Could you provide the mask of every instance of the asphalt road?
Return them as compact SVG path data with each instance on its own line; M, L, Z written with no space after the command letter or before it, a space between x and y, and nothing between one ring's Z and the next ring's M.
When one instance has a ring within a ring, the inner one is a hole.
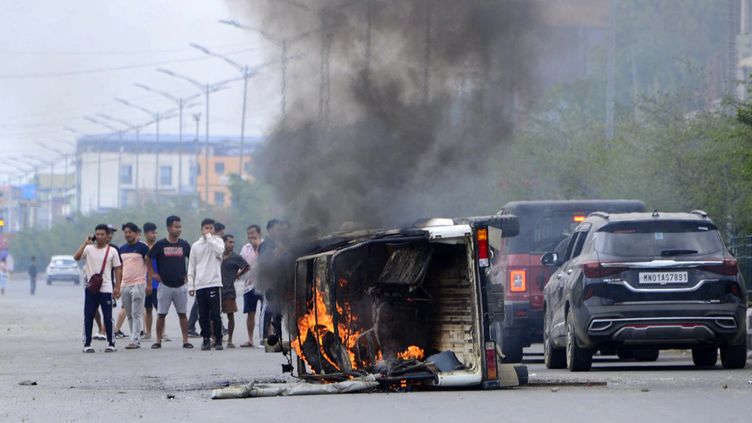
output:
M745 370L727 371L722 369L694 370L690 356L681 352L662 353L658 362L647 364L620 362L608 357L598 357L591 372L573 374L566 371L544 369L540 348L533 348L526 358L531 376L531 386L504 390L358 394L354 395L210 400L211 389L230 383L241 383L260 378L281 377L280 366L284 361L279 354L267 354L259 349L241 349L206 352L180 349L176 316L168 316L168 334L177 341L165 344L160 352L147 349L130 351L123 349L125 342L118 341L118 353L103 354L104 342L96 343L96 354L86 355L81 352L81 338L83 293L81 287L61 283L50 286L39 284L36 297L29 296L26 279L10 280L5 296L0 297L0 422L141 421L257 421L318 422L355 421L362 422L421 421L460 422L485 421L577 422L601 420L611 422L687 422L702 421L749 422L752 417L752 361ZM35 386L18 385L24 381L36 382ZM236 341L246 341L242 334Z

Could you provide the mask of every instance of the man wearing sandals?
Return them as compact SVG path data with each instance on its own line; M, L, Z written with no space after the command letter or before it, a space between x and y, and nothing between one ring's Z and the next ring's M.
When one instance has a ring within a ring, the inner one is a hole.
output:
M83 352L93 354L94 350L91 346L94 314L101 305L108 344L104 352L112 352L116 351L113 332L112 309L113 298L120 297L119 287L122 276L122 265L119 255L108 243L108 227L104 223L96 226L94 239L87 237L84 243L79 248L74 255L75 260L85 259L85 273L88 280L93 275L99 273L102 278L102 283L98 293L94 294L85 289L84 318L84 334L85 338ZM116 285L113 287L112 277L114 273Z
M222 301L222 313L227 314L228 318L228 329L227 348L235 348L233 342L233 337L235 325L234 315L238 310L236 299L236 293L235 284L236 280L242 276L249 270L249 266L243 257L234 252L235 239L233 235L226 234L222 237L225 247L221 265L222 291L221 297Z
M148 275L149 279L155 278L159 285L157 293L158 299L158 315L156 327L157 337L151 349L160 349L164 331L165 319L171 305L174 305L179 318L183 341L183 348L189 349L194 347L188 341L188 322L186 314L187 308L186 271L186 259L190 256L191 247L188 242L180 238L182 231L182 224L179 216L169 216L166 220L166 225L168 236L161 240L157 241L147 254L150 260L146 262L149 269ZM157 271L155 273L151 259L155 259L157 266Z

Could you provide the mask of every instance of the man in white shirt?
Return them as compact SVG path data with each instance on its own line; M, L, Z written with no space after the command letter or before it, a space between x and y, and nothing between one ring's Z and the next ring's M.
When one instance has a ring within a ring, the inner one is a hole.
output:
M94 294L85 289L84 320L85 333L84 350L85 354L95 352L91 345L94 314L101 305L108 344L104 352L112 352L116 351L114 340L112 314L112 306L113 298L117 299L120 295L120 286L122 275L122 265L117 250L111 247L108 242L108 227L104 224L96 225L94 240L88 236L84 242L74 254L74 260L86 259L84 268L87 282L95 274L100 274L103 281L99 291ZM116 286L113 286L112 276L114 275Z
M191 246L187 275L189 295L196 296L196 301L198 305L199 321L203 341L201 350L209 350L211 346L211 336L214 335L216 340L215 350L222 350L221 293L222 286L221 271L221 264L224 251L224 243L222 239L214 234L214 220L207 218L201 222L202 230L202 237Z
M259 247L262 241L261 230L260 226L256 225L250 225L247 229L247 235L248 243L243 246L241 250L240 255L245 259L249 266L249 270L244 276L244 292L243 296L244 302L244 308L243 312L247 314L246 322L248 337L248 342L240 345L242 347L254 347L253 341L256 311L259 302L263 302L263 296L256 291L255 286L257 275L257 264Z

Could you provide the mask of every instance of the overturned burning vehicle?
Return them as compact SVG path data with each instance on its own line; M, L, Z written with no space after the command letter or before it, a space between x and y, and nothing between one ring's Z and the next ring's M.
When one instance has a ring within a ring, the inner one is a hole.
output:
M313 253L296 258L294 281L294 301L287 320L298 376L304 380L334 382L368 376L377 380L383 388L432 387L474 387L493 388L527 383L527 369L520 365L501 365L501 350L497 328L503 320L503 285L493 285L486 275L490 260L488 247L489 231L515 237L518 231L517 217L511 216L424 220L407 229L356 232L320 239Z

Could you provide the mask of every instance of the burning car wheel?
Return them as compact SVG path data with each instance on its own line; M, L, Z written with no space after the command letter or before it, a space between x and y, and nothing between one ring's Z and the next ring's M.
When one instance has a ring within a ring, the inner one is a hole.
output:
M567 313L567 329L566 360L567 368L571 371L589 371L592 364L592 350L579 347L577 344L574 321L571 313Z
M695 366L700 367L710 367L715 366L718 358L718 352L717 348L711 347L706 347L702 348L692 348L692 358Z
M747 356L747 348L746 343L739 345L733 345L721 347L721 360L723 368L728 369L741 369L746 366Z
M566 351L563 349L556 349L550 339L550 330L551 318L547 309L544 318L543 342L544 344L544 363L548 369L561 369L567 367Z

